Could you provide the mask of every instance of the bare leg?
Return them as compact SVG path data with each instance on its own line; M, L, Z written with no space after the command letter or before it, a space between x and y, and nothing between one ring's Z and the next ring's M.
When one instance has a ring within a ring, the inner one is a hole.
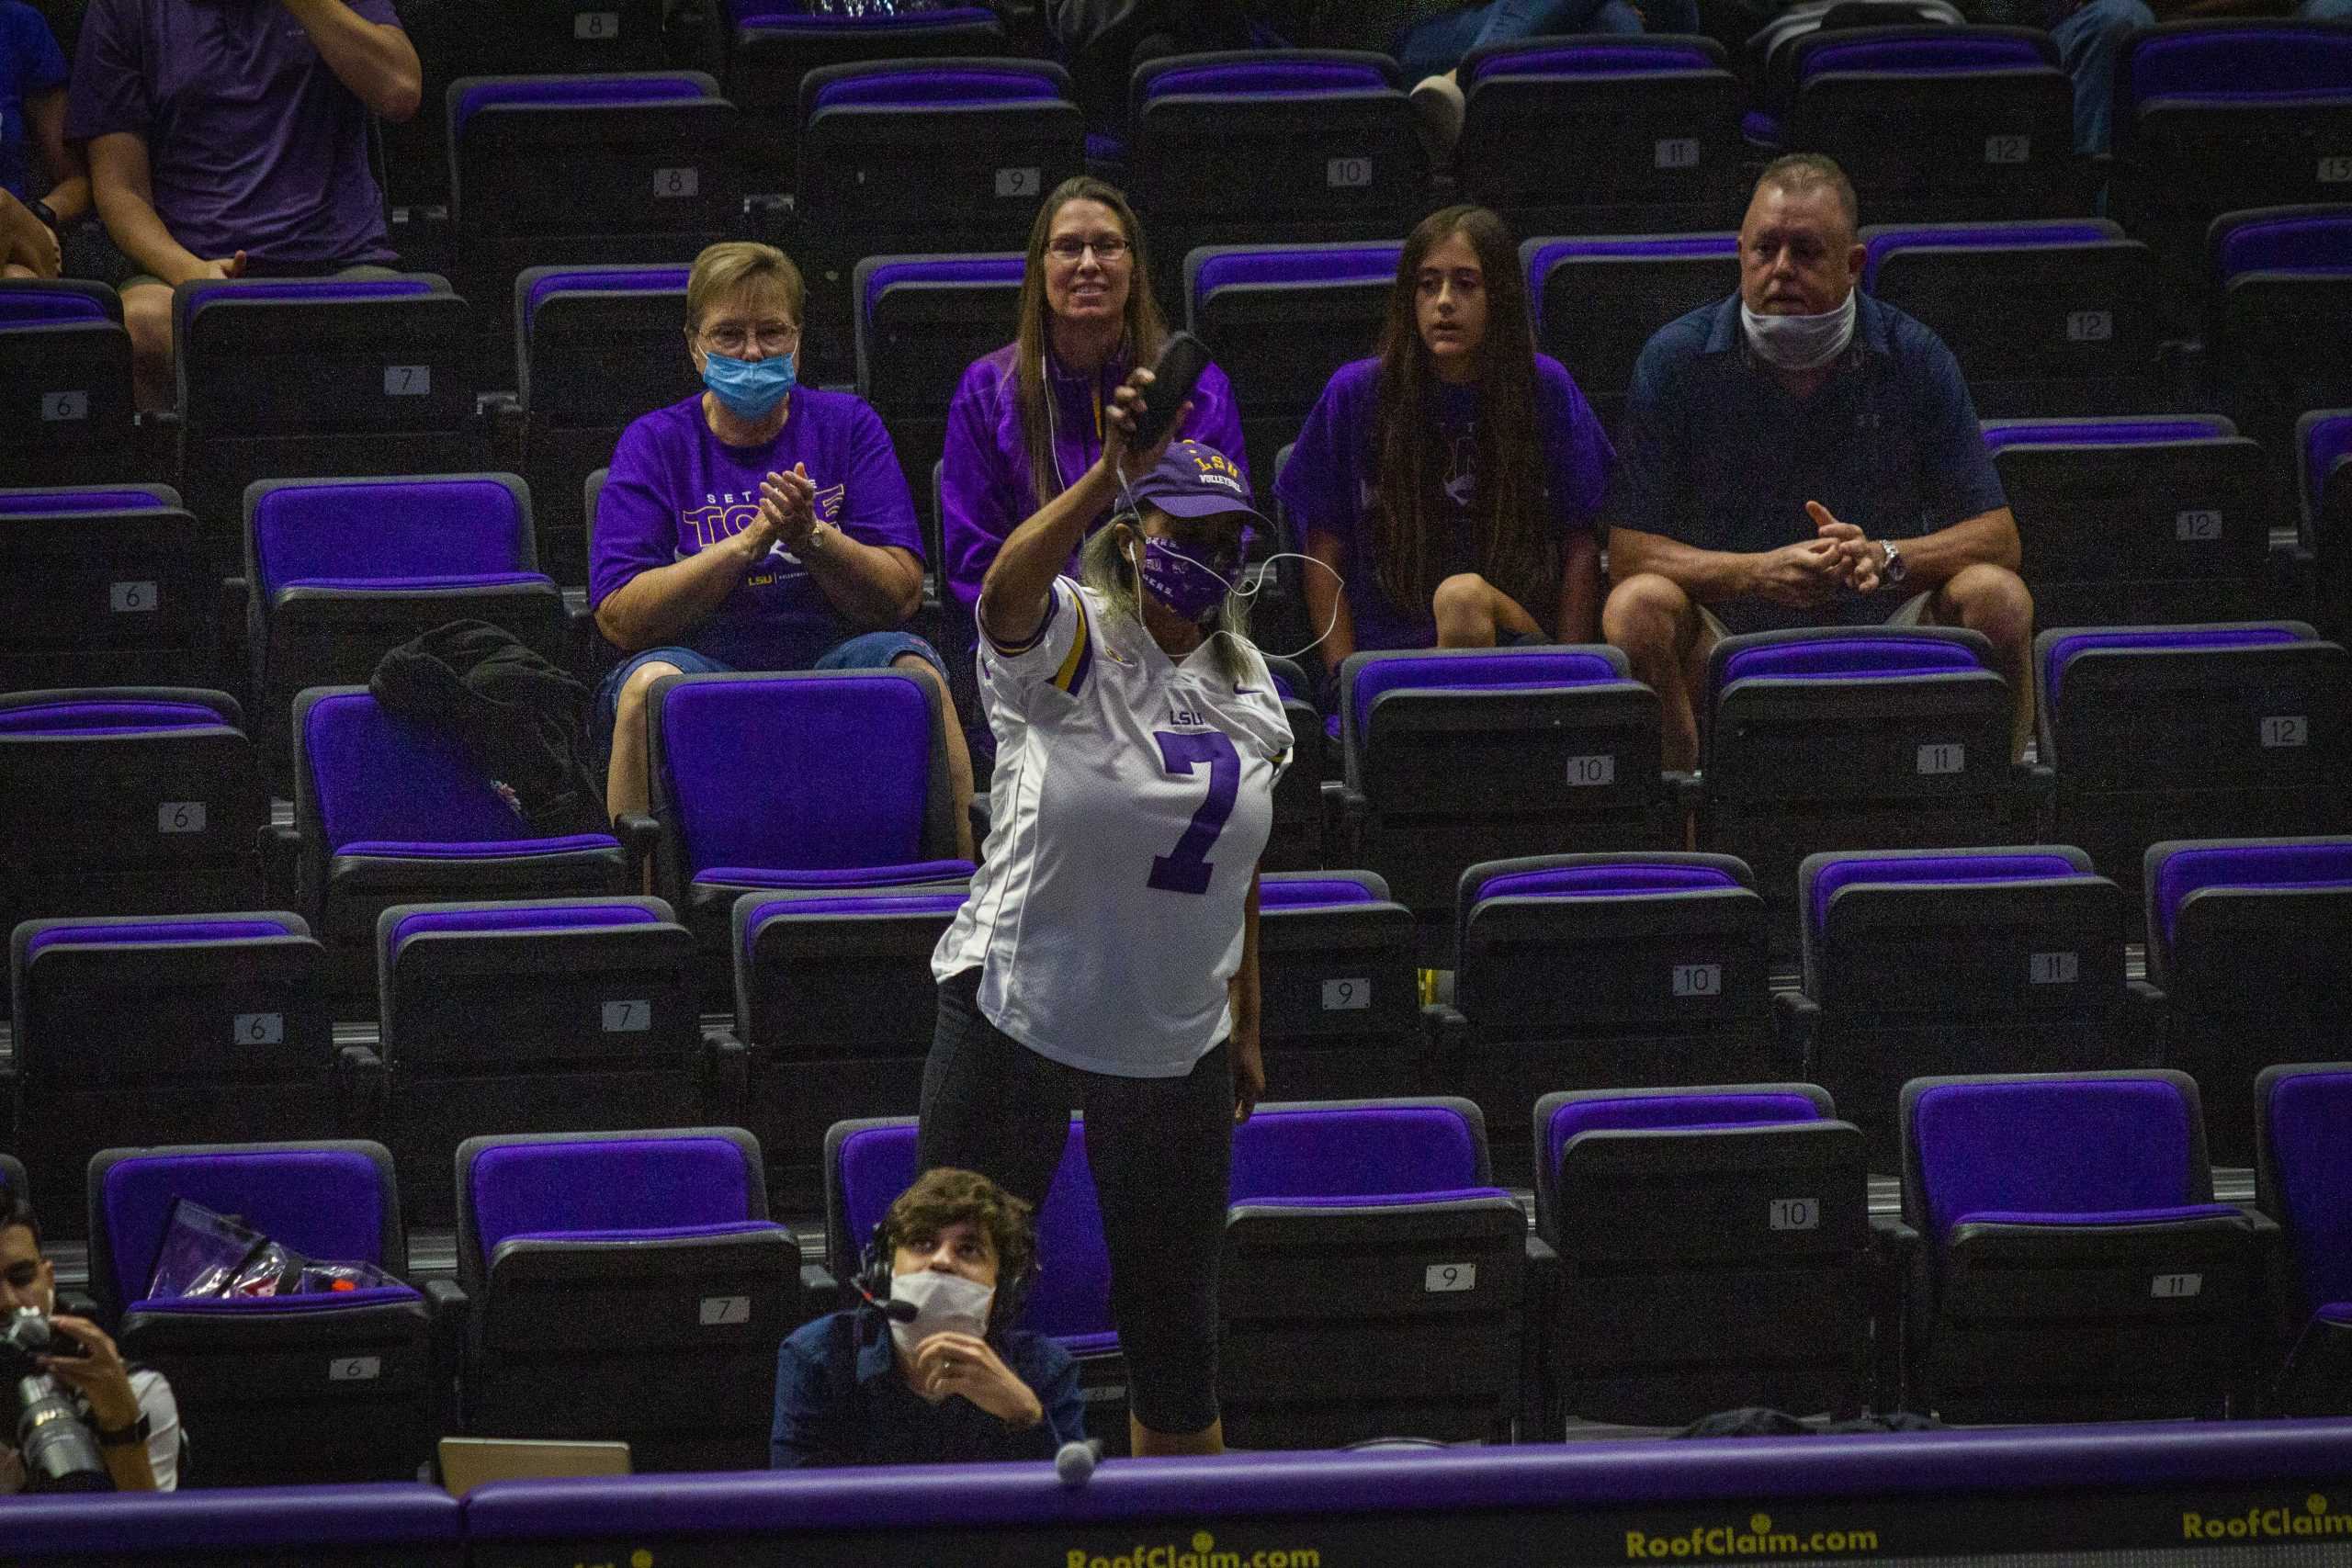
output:
M937 693L944 729L958 856L968 861L974 858L969 807L973 794L973 774L967 741L948 685L930 661L917 654L908 653L892 660L892 668L911 673L930 683Z
M1495 647L1502 632L1539 641L1549 640L1546 633L1524 608L1476 573L1462 573L1444 579L1431 596L1440 648Z
M1697 607L1679 585L1657 574L1641 572L1616 586L1606 602L1601 616L1603 637L1625 654L1634 676L1657 693L1661 709L1663 765L1668 770L1687 772L1697 767L1698 739L1693 700L1692 660L1698 653L1702 623Z
M131 341L135 398L139 410L150 412L171 409L176 401L173 367L173 290L157 283L126 288L121 297L125 328Z
M1930 602L1932 616L1939 624L1960 626L1984 634L1991 643L1995 668L2010 683L2014 696L2013 757L2021 758L2034 728L2034 688L2030 666L2034 612L2031 593L2017 574L2002 567L1981 562L1965 568L1944 584Z
M1131 1452L1136 1457L1212 1455L1226 1451L1221 1419L1196 1432L1183 1433L1159 1432L1143 1425L1131 1415L1130 1419Z
M650 688L656 680L683 672L671 663L656 660L638 666L623 682L616 704L616 719L606 787L607 813L615 819L626 814L644 814L649 808L647 717Z

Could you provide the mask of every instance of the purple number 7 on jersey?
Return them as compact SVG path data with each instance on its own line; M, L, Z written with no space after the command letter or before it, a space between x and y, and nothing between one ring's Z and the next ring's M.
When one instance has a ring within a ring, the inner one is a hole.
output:
M1210 775L1206 799L1192 819L1171 853L1154 857L1147 886L1159 890L1198 895L1206 893L1214 868L1207 857L1233 809L1238 791L1239 760L1231 739L1220 731L1154 732L1169 774L1190 777L1196 763L1207 762Z

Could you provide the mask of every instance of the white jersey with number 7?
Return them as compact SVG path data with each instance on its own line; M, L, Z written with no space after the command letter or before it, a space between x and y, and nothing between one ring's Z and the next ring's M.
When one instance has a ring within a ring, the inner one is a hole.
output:
M1262 659L1249 649L1246 675L1237 682L1209 644L1172 662L1143 626L1073 580L1059 578L1046 623L1027 644L1003 647L982 636L978 658L981 695L1000 743L983 866L933 960L937 979L979 966L978 1010L1000 1030L1044 1056L1083 1070L1125 1077L1182 1077L1231 1029L1226 986L1240 964L1246 895L1271 830L1273 784L1290 757L1291 729Z

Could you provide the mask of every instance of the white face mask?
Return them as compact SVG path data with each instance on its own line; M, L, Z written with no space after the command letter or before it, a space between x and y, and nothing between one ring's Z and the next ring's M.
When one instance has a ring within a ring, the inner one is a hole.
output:
M950 1272L928 1269L910 1274L894 1274L890 1297L914 1305L918 1314L912 1322L890 1322L891 1334L898 1350L910 1359L924 1340L940 1332L956 1332L984 1337L995 1289Z
M1758 315L1741 301L1740 313L1747 338L1759 357L1781 370L1808 371L1825 367L1845 351L1854 333L1857 310L1856 294L1850 290L1842 304L1830 311L1811 315Z

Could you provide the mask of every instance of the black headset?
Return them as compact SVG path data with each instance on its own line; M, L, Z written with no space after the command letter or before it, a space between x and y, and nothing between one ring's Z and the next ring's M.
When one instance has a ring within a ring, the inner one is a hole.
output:
M895 1299L891 1293L894 1271L892 1251L886 1235L888 1216L876 1224L861 1254L859 1267L850 1282L865 1306L895 1322L913 1322L919 1314L913 1303ZM1035 1243L1028 1264L1009 1279L1000 1278L991 1303L987 1336L1014 1325L1040 1270Z

